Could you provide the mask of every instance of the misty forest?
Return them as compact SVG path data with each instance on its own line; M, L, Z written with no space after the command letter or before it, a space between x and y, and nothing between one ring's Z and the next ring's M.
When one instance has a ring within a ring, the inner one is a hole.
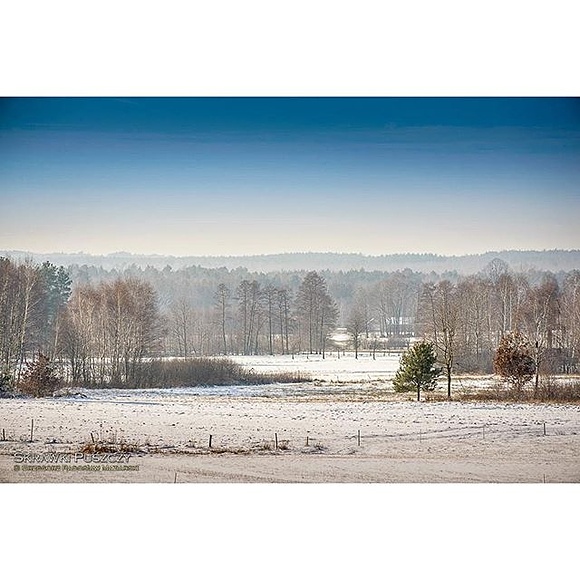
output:
M161 377L153 371L152 361L173 357L179 360L218 355L292 355L303 353L338 356L348 350L355 358L402 350L421 338L433 343L449 395L454 374L492 374L494 356L503 337L516 332L525 338L534 364L535 388L541 375L577 373L579 369L580 329L580 270L551 272L533 269L515 271L504 261L495 257L477 273L440 272L347 270L250 272L245 268L187 266L179 268L130 265L122 269L73 264L58 267L52 263L2 257L0 263L0 350L3 391L17 388L30 380L33 373L45 373L44 384L53 376L55 385L137 387L160 386Z

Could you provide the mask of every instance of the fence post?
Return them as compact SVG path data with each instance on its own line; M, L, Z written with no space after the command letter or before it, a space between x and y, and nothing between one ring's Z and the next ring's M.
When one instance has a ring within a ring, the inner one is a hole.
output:
M275 448L277 451L278 447L278 435L279 434L275 433Z
M33 440L34 422L34 419L32 419L31 422L31 430L30 441L32 444Z
M309 438L307 434L306 441L306 446L309 446Z
M360 430L359 428L357 435L358 442L358 446L362 445L361 444L361 439Z
M543 435L546 436L546 424L544 421L543 426Z
M208 445L210 449L212 446L212 436L210 433L209 438L209 445Z

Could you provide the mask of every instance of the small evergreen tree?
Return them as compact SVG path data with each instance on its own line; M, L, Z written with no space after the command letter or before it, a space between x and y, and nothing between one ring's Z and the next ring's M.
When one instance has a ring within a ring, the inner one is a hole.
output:
M505 380L512 385L517 394L521 394L523 386L532 379L536 370L536 366L532 352L531 346L525 337L519 333L515 332L504 335L500 342L494 358L494 371Z
M6 371L0 371L0 398L5 397L10 395L12 388L12 378L11 374Z
M436 356L433 343L424 341L414 345L403 354L400 367L397 372L393 381L393 385L396 392L417 391L417 399L419 402L421 389L426 390L433 390L437 382L437 378L441 375L442 370L434 366L436 362Z

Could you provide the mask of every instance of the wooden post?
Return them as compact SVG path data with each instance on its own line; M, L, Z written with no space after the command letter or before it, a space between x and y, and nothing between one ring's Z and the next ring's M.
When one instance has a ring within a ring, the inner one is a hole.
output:
M30 441L32 444L33 440L34 422L34 419L32 419L31 422L31 430Z
M546 436L546 424L544 421L543 426L543 435Z
M358 446L362 445L361 444L361 440L360 429L359 429L357 434Z
M209 438L209 445L208 445L210 449L212 446L212 436L210 433Z
M2 432L2 440L5 441L6 441L5 434L5 430L3 427Z
M95 441L94 436L92 432L90 434L91 436L92 442L94 445Z
M306 440L306 446L309 446L309 438L307 435Z
M276 432L275 434L275 448L277 451L278 447L278 436Z
M174 479L174 483L178 482L177 481L177 472L175 472Z

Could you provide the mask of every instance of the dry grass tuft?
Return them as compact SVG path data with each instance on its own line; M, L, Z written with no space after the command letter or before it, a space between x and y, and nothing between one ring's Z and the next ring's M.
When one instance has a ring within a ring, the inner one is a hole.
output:
M144 451L136 445L127 443L114 443L99 441L95 442L88 442L82 445L80 452L89 454L106 453L139 453Z

